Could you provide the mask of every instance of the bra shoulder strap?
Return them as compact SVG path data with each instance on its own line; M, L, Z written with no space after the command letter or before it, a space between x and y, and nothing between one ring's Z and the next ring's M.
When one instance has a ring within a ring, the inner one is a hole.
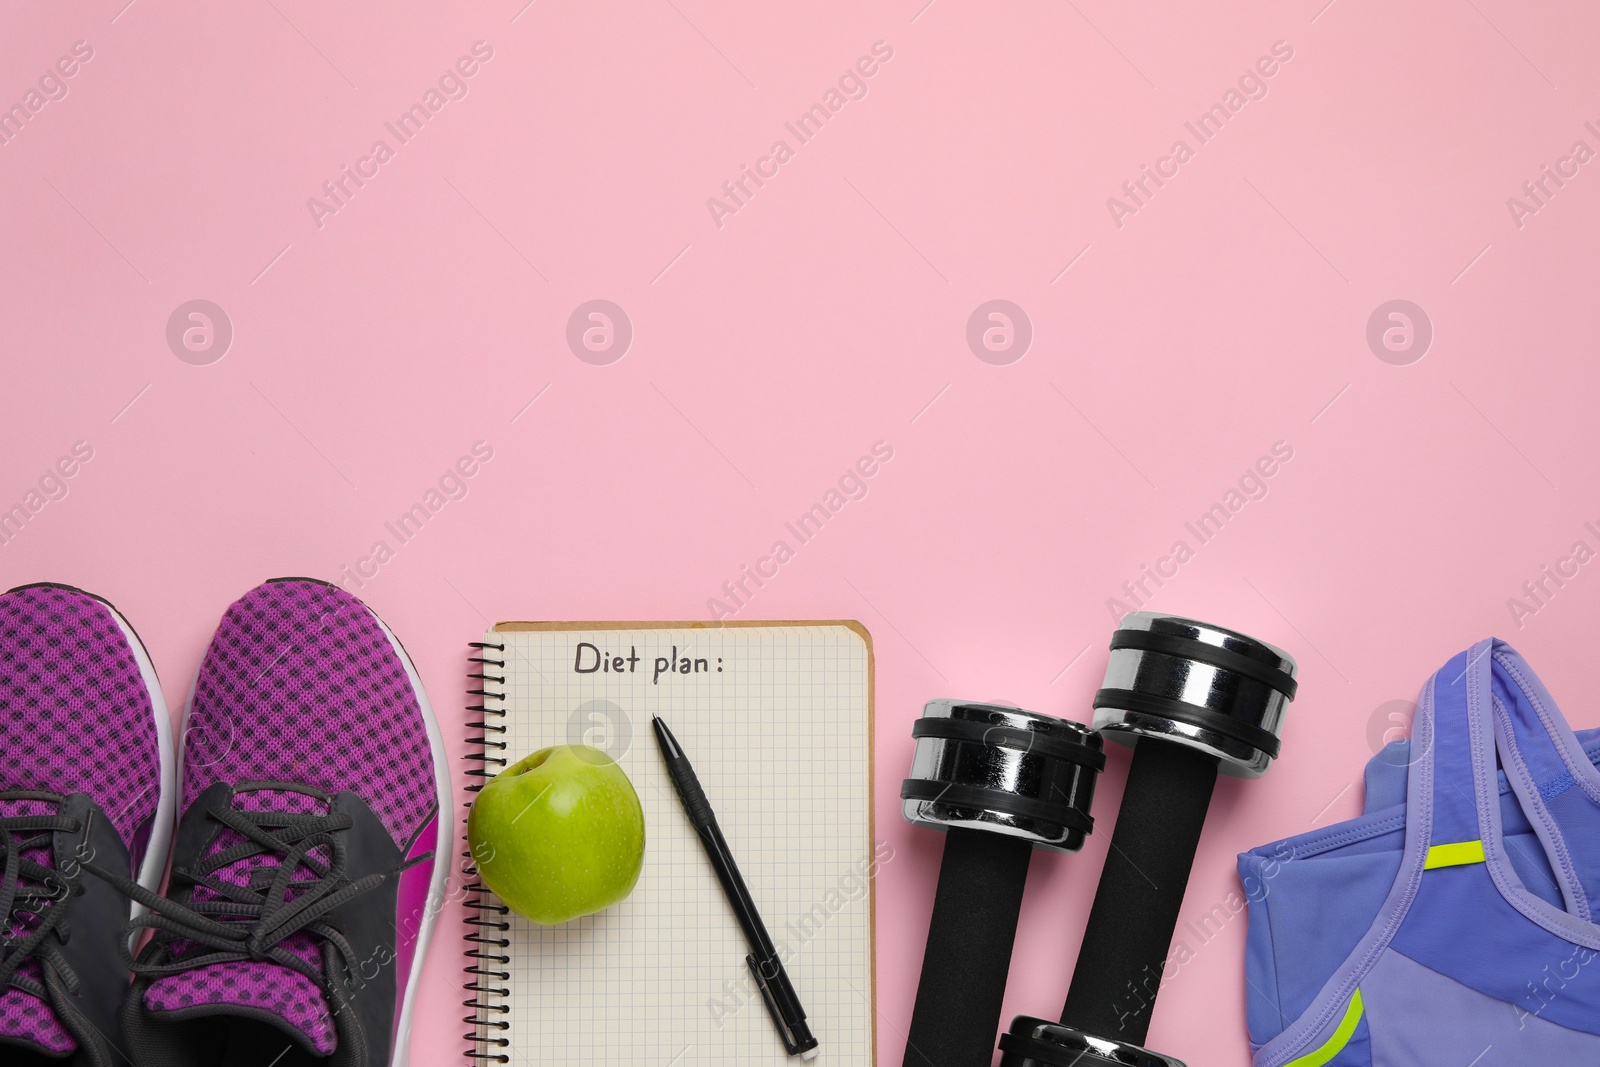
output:
M1492 711L1500 758L1513 792L1541 846L1568 913L1590 922L1600 894L1600 778L1545 687L1514 648L1497 641L1491 685Z
M1428 826L1429 861L1449 855L1450 846L1460 846L1458 853L1477 843L1481 857L1480 791L1485 788L1482 771L1487 764L1489 789L1494 790L1494 738L1488 698L1493 639L1480 642L1447 662L1424 686L1413 727L1412 744L1422 755L1413 754L1413 775L1408 790L1409 818L1423 819Z
M1600 772L1596 772L1564 717L1546 689L1522 657L1510 645L1497 641L1492 655L1494 669L1491 681L1494 715L1520 766L1507 768L1519 793L1528 788L1546 801L1576 787L1600 801Z

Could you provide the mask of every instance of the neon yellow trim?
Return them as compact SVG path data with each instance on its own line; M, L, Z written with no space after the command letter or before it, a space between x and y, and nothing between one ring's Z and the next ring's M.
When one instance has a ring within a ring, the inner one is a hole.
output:
M1484 844L1481 840L1468 841L1435 845L1429 848L1424 865L1424 870L1485 862Z
M1353 994L1344 1016L1335 1032L1324 1044L1314 1051L1287 1063L1283 1067L1322 1067L1336 1057L1345 1047L1353 1035L1363 1015L1364 1009L1361 993L1358 988Z

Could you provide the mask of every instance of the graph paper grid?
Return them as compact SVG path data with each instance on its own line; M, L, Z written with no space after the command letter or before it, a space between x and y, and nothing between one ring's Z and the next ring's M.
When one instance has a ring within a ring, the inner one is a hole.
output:
M643 872L630 898L600 913L550 928L510 915L506 1032L512 1064L782 1065L790 1061L746 968L747 944L665 773L651 730L652 715L664 717L690 757L830 1064L869 1067L874 1061L872 876L885 857L875 855L871 821L871 646L863 628L845 623L658 627L630 624L501 624L484 639L505 646L505 756L512 762L551 744L586 743L610 752L635 784L645 815L647 841ZM639 656L631 670L578 673L602 656ZM657 674L659 656L691 670Z

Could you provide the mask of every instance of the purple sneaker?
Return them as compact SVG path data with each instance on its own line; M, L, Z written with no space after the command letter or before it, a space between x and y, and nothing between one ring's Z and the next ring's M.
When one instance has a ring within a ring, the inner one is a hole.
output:
M0 594L0 1061L10 1065L72 1065L108 1067L126 1062L118 1022L128 983L126 925L140 909L114 881L153 890L159 885L171 840L176 796L175 759L167 710L150 658L131 627L110 604L70 587L40 583Z
M137 961L122 1020L134 1063L179 1067L221 1064L390 1066L406 1064L412 1010L425 948L443 900L450 837L448 777L442 739L417 673L397 639L362 602L332 585L305 579L279 579L254 589L228 609L201 666L185 719L180 817L168 896L149 900L153 914L140 921L158 931Z

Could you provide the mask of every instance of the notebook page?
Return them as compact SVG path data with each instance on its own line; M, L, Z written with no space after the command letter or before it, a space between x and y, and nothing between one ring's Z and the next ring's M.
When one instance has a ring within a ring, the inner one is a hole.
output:
M651 730L651 715L662 715L690 757L805 1009L825 1063L865 1067L873 1062L871 878L888 854L875 856L870 823L870 649L864 637L843 624L703 628L500 631L485 639L505 646L505 755L511 762L552 743L588 743L612 753L633 781L645 813L647 842L643 873L629 899L599 914L549 928L509 915L509 1039L512 1064L791 1065L746 966L747 944L665 773Z

